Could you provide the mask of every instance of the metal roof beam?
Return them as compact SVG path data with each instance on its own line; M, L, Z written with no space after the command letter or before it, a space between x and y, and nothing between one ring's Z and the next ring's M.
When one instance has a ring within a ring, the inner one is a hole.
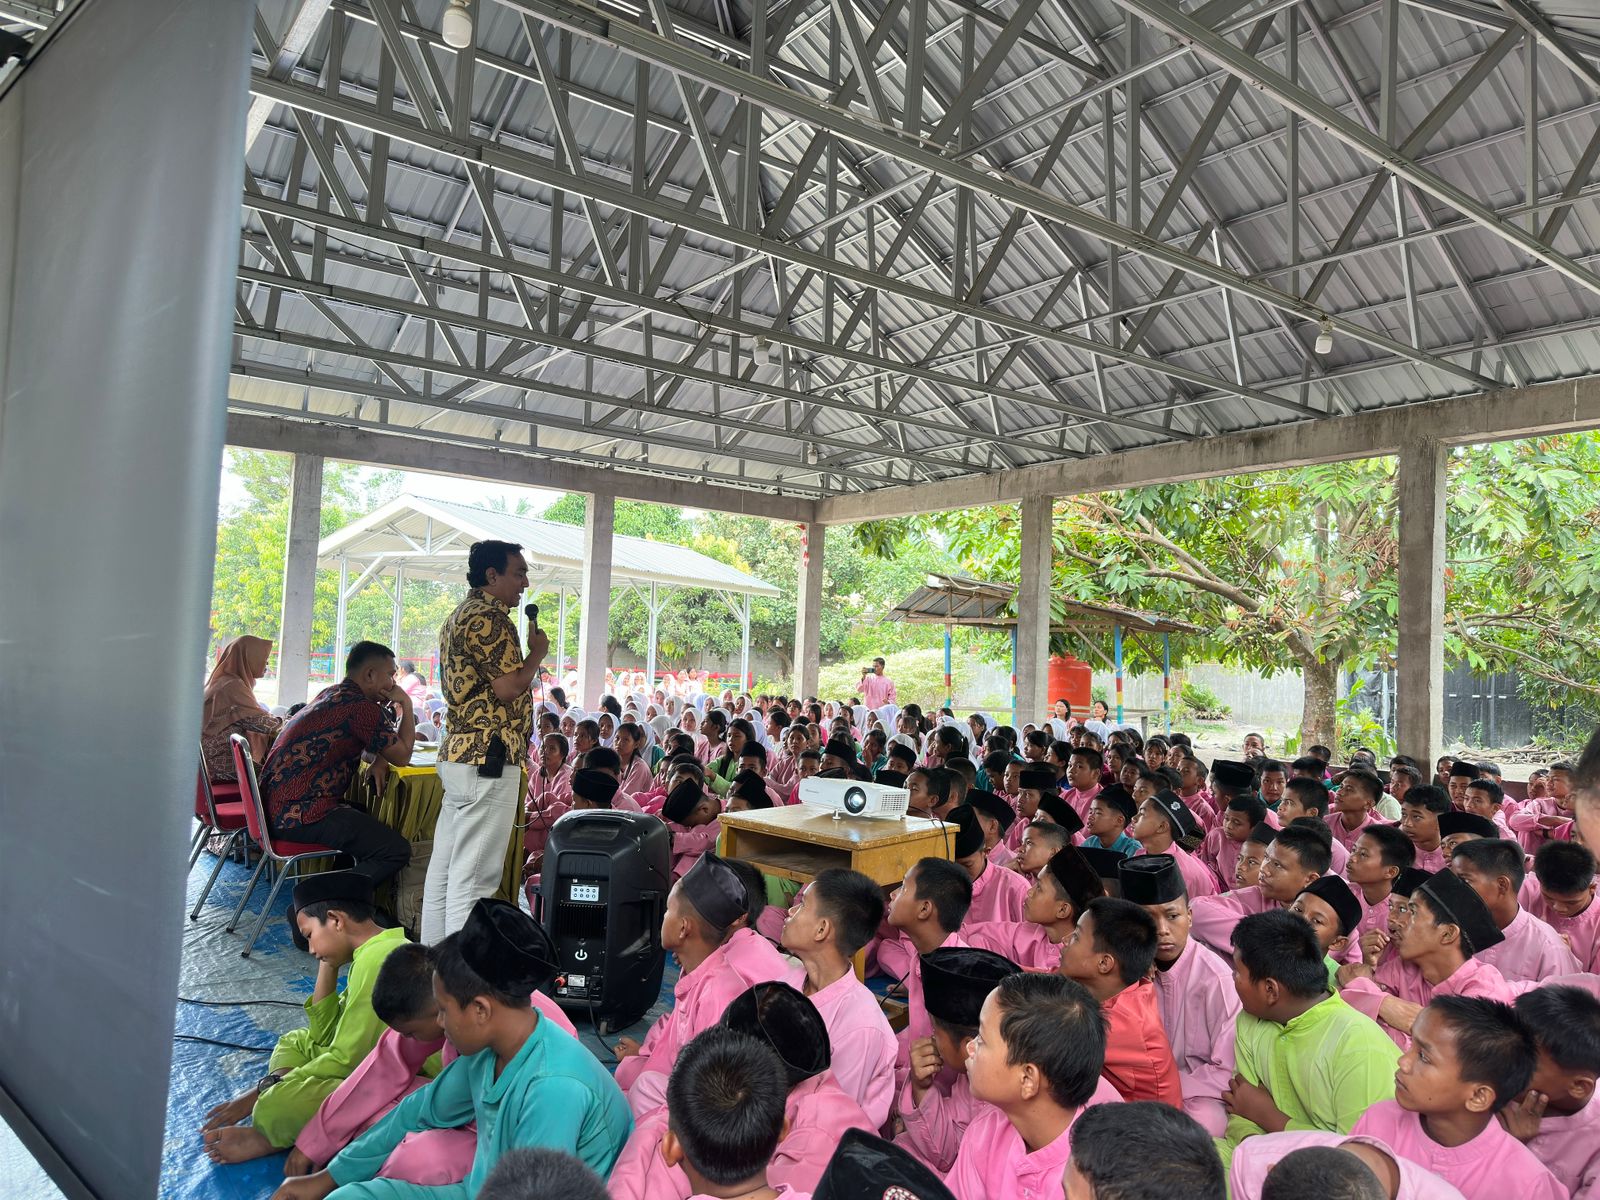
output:
M1140 15L1147 23L1188 46L1198 55L1247 80L1252 86L1318 126L1343 144L1465 216L1490 233L1548 265L1584 289L1600 296L1600 277L1526 231L1499 220L1492 211L1459 188L1416 164L1412 159L1303 88L1296 85L1203 26L1159 0L1113 0L1118 6Z
M330 423L332 418L279 416L235 411L227 415L227 445L287 453L310 453L343 461L588 494L609 494L621 498L796 522L814 520L815 502L809 499L754 490L755 480L741 480L736 488L703 483L695 472L622 463L589 465L560 461L559 452L532 451L471 438L420 438L362 423Z
M1526 0L1497 0L1500 8L1538 39L1540 43L1548 49L1571 71L1581 79L1594 94L1600 95L1600 69L1578 53L1563 31L1559 30L1544 14Z

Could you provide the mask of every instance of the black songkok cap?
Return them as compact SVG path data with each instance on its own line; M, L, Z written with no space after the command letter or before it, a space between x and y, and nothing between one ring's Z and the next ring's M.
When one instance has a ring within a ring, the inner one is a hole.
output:
M843 735L836 735L829 738L826 742L824 748L824 755L833 755L850 766L859 763L854 742Z
M685 779L676 785L668 795L661 810L661 816L665 820L680 824L686 819L705 796L705 790L697 780Z
M1020 787L1038 790L1045 793L1058 791L1058 779L1053 768L1047 766L1033 765L1024 767L1020 774Z
M1392 893L1408 898L1414 894L1415 890L1429 878L1429 872L1415 867L1407 867L1401 868L1391 886Z
M1249 763L1227 760L1215 760L1211 767L1211 776L1218 784L1235 789L1254 789L1256 782L1256 774L1254 769Z
M730 788L730 801L733 796L740 796L753 808L772 808L772 800L762 777L754 771L742 770L735 775Z
M980 1011L985 1000L1003 978L1022 972L1022 968L999 954L973 947L941 947L921 956L921 973L925 1009L930 1017L951 1025L970 1028L978 1025Z
M1094 799L1112 807L1121 813L1131 822L1136 815L1137 807L1129 790L1118 783L1101 788Z
M1458 925L1464 940L1463 949L1472 954L1479 953L1503 942L1504 936L1478 893L1446 867L1431 875L1413 893L1425 896L1441 922Z
M1455 835L1465 833L1486 839L1497 839L1501 836L1498 827L1489 819L1474 813L1456 810L1438 815L1438 825L1441 838L1445 838Z
M1070 833L1078 833L1083 827L1082 820L1073 808L1058 792L1047 791L1042 794L1039 804L1039 812L1045 814L1056 824L1063 827Z
M573 774L571 784L574 795L589 801L598 807L610 807L613 799L620 787L619 781L611 775L594 768L583 768Z
M325 872L309 877L295 884L286 917L292 943L303 952L310 952L309 943L298 927L297 916L299 910L314 903L358 903L370 906L374 903L374 888L370 876L353 871Z
M480 898L475 904L459 935L459 948L464 962L483 980L498 991L513 996L548 990L559 972L555 947L546 930L532 917L513 904L492 898Z
M713 853L706 852L679 881L683 896L713 929L726 930L739 918L747 915L749 908L749 896L743 881L728 863Z
M751 1035L769 1044L785 1067L790 1088L829 1069L831 1062L830 1040L823 1019L811 1000L786 982L773 981L756 984L732 999L720 1020L722 1025Z
M1174 840L1178 842L1201 834L1201 828L1190 810L1176 792L1164 789L1152 798L1159 810L1168 818Z
M889 787L904 788L907 778L906 773L885 768L876 773L873 781L880 785Z
M1271 844L1275 839L1279 830L1264 820L1255 825L1244 840L1265 846Z
M1042 872L1051 876L1073 905L1077 914L1081 915L1090 900L1106 894L1106 889L1098 869L1087 856L1091 852L1069 843L1049 859Z
M1126 856L1117 851L1086 846L1076 848L1083 857L1099 876L1105 888L1105 894L1116 897L1121 895L1121 884L1120 867Z
M1336 875L1329 874L1320 876L1305 887L1302 892L1313 894L1333 908L1339 921L1341 936L1350 936L1361 920L1362 910L1359 901L1344 879Z
M813 1200L955 1200L953 1194L934 1171L901 1147L858 1128L846 1129L812 1194Z
M1449 773L1449 777L1464 777L1470 780L1479 778L1483 774L1476 764L1461 760L1456 760L1452 765Z
M1141 855L1125 859L1119 866L1119 878L1122 898L1143 906L1166 904L1187 895L1185 883L1175 857L1167 854Z
M965 803L973 808L998 821L1002 835L1009 829L1016 817L1015 810L1003 799L991 791L974 789L967 793Z
M966 858L983 851L984 836L974 811L970 806L963 804L954 808L943 819L956 827L954 842L954 857L958 859Z

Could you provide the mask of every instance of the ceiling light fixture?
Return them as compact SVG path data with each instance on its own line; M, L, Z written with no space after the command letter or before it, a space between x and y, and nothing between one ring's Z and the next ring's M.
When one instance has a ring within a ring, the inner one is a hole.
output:
M1319 355L1326 355L1330 353L1333 347L1333 328L1330 319L1325 317L1320 323L1318 335L1314 344L1314 352Z
M457 50L465 49L473 43L474 23L468 0L450 0L441 20L441 35L447 46Z

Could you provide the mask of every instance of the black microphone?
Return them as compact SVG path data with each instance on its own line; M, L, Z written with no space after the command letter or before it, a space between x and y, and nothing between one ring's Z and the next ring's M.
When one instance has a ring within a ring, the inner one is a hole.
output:
M530 628L534 629L538 629L538 616L539 608L537 604L533 603L525 605L524 612L530 623Z

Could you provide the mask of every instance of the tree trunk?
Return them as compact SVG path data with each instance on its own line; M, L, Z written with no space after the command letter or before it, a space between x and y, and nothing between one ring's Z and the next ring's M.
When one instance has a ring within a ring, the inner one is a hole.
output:
M1336 664L1312 660L1301 664L1305 695L1301 729L1301 754L1305 754L1310 745L1321 744L1335 750L1337 689L1339 668Z

